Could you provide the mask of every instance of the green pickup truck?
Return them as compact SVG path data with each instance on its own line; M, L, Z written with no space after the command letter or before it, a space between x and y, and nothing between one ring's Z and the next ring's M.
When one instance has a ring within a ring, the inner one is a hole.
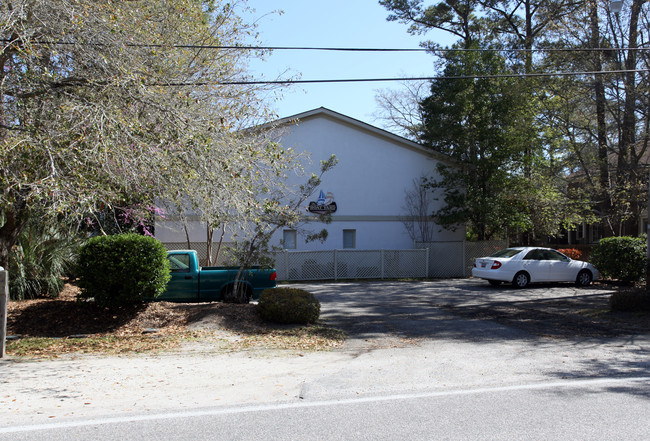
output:
M171 279L168 283L166 291L155 299L161 301L192 302L203 302L223 300L225 294L234 289L234 283L240 267L199 267L196 251L192 250L169 251L168 256L171 269ZM239 282L241 288L246 290L248 298L257 299L263 290L276 287L277 272L273 269L263 269L259 267L242 270Z

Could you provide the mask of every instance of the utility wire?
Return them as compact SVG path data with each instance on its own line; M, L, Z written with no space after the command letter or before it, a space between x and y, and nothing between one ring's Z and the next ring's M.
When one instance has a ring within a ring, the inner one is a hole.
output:
M640 69L636 70L594 71L570 72L542 73L516 74L486 75L451 76L404 77L372 78L330 79L296 80L253 80L231 81L199 82L163 83L148 83L147 86L171 87L194 86L240 85L272 85L307 84L330 83L349 83L372 82L415 81L455 80L474 79L485 79L514 78L521 79L537 77L567 76L598 75L648 72L649 69Z
M256 51L329 51L352 52L454 52L583 52L606 51L618 51L622 50L633 51L648 51L650 47L622 48L618 47L612 48L539 48L532 49L510 48L479 48L475 49L453 48L382 48L336 47L290 46L249 46L227 45L207 45L177 44L169 45L150 43L125 43L124 45L104 43L87 43L56 41L39 41L31 42L37 45L85 46L112 47L159 48L202 49L227 50ZM11 44L18 41L10 39L0 39L0 42Z
M346 83L409 81L459 80L470 79L484 79L515 78L520 79L540 77L598 75L648 72L648 69L631 70L564 72L516 74L484 75L452 76L395 77L379 78L320 79L304 80L248 80L226 81L151 83L144 84L151 87L167 87L235 85L281 85L304 84ZM255 46L222 46L200 45L175 45L169 46L158 44L128 44L124 46L138 47L169 48L229 49L242 50L304 50L372 52L419 52L430 51L429 49L372 48L343 48L321 47ZM447 52L460 51L472 52L491 51L517 51L521 52L550 51L568 52L573 51L606 51L619 50L623 48L579 48L577 49L436 49L431 51ZM94 43L54 42L39 42L35 44L64 45L83 45L108 46L108 44ZM626 50L650 50L650 46L641 48L629 48ZM0 41L7 43L15 42L16 40L0 39Z

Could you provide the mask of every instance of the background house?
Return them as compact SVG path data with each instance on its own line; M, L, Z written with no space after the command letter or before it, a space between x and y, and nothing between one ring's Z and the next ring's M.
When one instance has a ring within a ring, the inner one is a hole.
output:
M295 230L287 229L277 232L270 243L294 251L351 250L411 250L418 247L415 242L423 239L410 235L403 221L409 216L406 207L406 192L414 190L416 182L423 176L436 178L436 164L448 159L404 138L325 108L319 108L276 121L281 127L278 141L286 148L307 152L309 160L304 163L305 172L318 171L320 161L336 155L339 164L323 176L322 184L303 208L306 218L315 218L313 212L330 212L332 223L311 222ZM185 231L180 224L171 220L158 219L155 227L156 237L165 244L186 243ZM463 244L465 231L462 226L454 231L446 230L429 219L410 219L414 222L427 222L432 242ZM205 226L196 220L187 225L192 244L206 241ZM318 231L328 229L327 241L305 243L305 233ZM429 192L427 213L439 209L442 202ZM306 182L306 175L289 178L297 185Z
M291 230L279 233L274 243L284 238L284 248L302 250L347 249L413 249L414 241L405 228L403 220L407 213L405 206L405 193L414 189L414 180L419 180L421 176L434 177L437 163L446 158L433 152L426 150L418 144L373 126L324 108L319 108L280 120L287 127L282 132L280 143L284 146L299 151L309 152L313 165L305 164L305 170L317 168L319 161L327 159L334 153L339 163L323 177L322 185L310 201L311 209L330 209L332 222L324 226L329 232L328 238L324 243L316 242L305 243L304 238L296 231L294 242ZM431 241L445 241L464 240L464 229L460 228L454 232L437 227L429 218ZM429 213L439 208L440 201L434 200L434 195L429 193ZM307 227L316 230L323 229L323 224L314 223ZM309 213L310 208L307 204L304 212Z

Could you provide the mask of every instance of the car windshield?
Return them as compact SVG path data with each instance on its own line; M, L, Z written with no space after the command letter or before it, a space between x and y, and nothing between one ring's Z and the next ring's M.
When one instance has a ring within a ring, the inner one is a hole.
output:
M521 249L504 249L496 252L490 255L489 257L510 258L516 255L522 251Z

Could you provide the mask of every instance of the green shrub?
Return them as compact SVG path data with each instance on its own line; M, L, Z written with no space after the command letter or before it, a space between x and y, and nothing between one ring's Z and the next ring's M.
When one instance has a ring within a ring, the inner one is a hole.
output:
M642 289L637 289L629 291L622 291L614 293L610 298L610 308L614 311L625 311L629 312L640 311L650 311L650 293L644 288Z
M100 307L116 307L131 303L137 303L152 299L160 295L165 289L170 277L170 269L166 250L162 244L154 238L135 234L124 234L112 236L100 236L92 238L81 249L77 268L79 280L78 284L81 289L80 299L93 299Z
M646 239L642 237L608 237L600 240L598 244L592 248L590 256L590 261L599 271L603 277L607 278L616 279L626 282L636 282L644 278L646 270Z
M314 323L318 320L320 313L320 303L312 294L302 289L281 287L265 290L261 293L258 304L258 310L263 319L273 322L287 324L303 324Z

